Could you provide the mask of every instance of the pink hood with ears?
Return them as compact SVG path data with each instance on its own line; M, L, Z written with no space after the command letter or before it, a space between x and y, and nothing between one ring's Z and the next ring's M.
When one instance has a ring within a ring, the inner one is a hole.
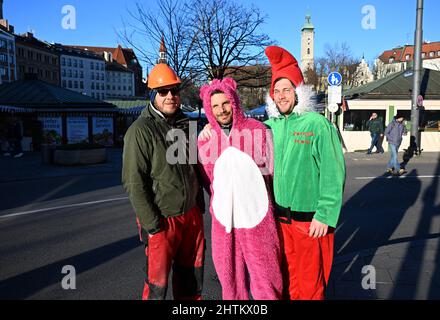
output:
M225 78L222 80L214 79L211 84L202 86L200 90L200 98L202 99L205 112L208 120L214 130L218 133L220 132L221 128L216 119L212 111L211 100L211 93L217 90L224 92L229 99L231 103L233 112L233 124L232 129L236 128L236 129L240 128L245 119L246 119L243 111L241 108L240 100L236 92L237 88L237 83L233 79L229 78Z

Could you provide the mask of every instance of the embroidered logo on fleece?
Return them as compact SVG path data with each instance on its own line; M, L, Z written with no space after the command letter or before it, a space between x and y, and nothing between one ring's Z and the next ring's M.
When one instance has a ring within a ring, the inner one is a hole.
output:
M293 136L295 137L294 142L294 143L299 144L311 144L311 138L315 136L314 132L293 132Z

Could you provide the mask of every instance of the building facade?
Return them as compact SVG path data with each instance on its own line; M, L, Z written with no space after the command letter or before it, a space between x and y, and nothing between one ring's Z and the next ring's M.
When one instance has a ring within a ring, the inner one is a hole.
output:
M61 83L62 87L91 97L100 100L106 100L106 77L105 62L101 56L89 51L56 45L57 50L60 57Z
M33 34L28 32L28 33L21 35L16 35L16 55L18 80L24 80L28 74L32 74L37 75L37 78L43 81L60 86L60 68L59 57L53 47L48 43L36 39Z
M17 80L16 55L15 38L12 33L8 32L8 28L7 28L0 24L0 83L8 83Z
M372 72L364 58L363 57L361 61L359 64L356 69L354 76L353 85L353 87L357 87L371 82L374 81L374 77L373 72Z
M114 62L106 62L106 91L108 99L125 98L135 97L135 79L133 71L132 71L113 61Z
M76 48L93 52L103 57L106 61L111 62L115 61L124 67L133 72L134 79L135 83L134 87L135 89L135 96L142 97L146 95L146 89L142 74L142 68L136 55L132 48L123 48L119 44L119 46L115 48L107 47L103 47L81 46L73 45L72 48Z

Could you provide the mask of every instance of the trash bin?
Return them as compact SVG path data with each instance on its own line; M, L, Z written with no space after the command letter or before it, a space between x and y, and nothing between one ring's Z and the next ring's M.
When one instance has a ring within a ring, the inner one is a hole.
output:
M56 147L56 145L47 144L43 144L42 143L41 148L42 164L53 164L54 160L54 154Z

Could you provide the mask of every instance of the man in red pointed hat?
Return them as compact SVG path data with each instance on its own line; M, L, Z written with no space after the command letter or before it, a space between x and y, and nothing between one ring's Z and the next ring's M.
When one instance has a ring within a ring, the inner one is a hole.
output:
M282 242L284 258L283 272L286 298L306 300L320 300L324 299L333 259L334 231L340 214L345 178L345 166L343 154L337 131L327 119L315 111L314 95L311 88L305 85L302 73L295 58L284 49L276 46L270 46L265 51L272 67L272 79L267 111L270 118L266 123L273 130L274 150L274 191L276 206L276 217L282 232Z

